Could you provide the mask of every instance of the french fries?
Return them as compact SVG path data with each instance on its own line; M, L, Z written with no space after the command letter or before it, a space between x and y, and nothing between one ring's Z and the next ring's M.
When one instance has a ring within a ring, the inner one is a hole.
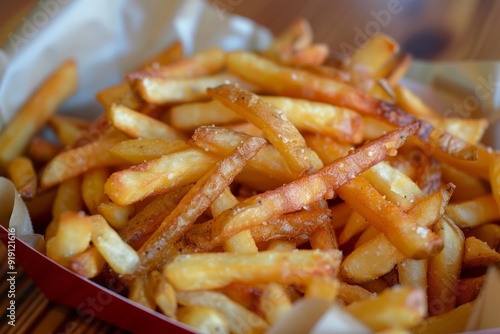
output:
M118 278L131 300L202 331L217 333L266 332L295 316L296 303L333 305L375 332L458 332L489 275L484 268L500 262L500 154L479 144L489 122L484 119L445 118L399 82L411 62L411 56L399 53L398 43L384 35L376 35L341 65L324 64L329 51L325 44L313 43L312 32L306 21L300 19L260 54L246 51L227 53L216 47L185 57L178 41L142 67L125 75L126 81L100 91L96 97L106 110L94 123L54 114L56 108L75 88L77 75L72 60L60 66L32 97L42 102L36 116L34 100L29 100L0 137L0 163L26 202L37 229L45 229L46 255L55 262L86 278ZM53 143L32 135L46 124L57 135ZM30 119L29 126L20 129L20 121ZM19 140L11 134L19 130Z

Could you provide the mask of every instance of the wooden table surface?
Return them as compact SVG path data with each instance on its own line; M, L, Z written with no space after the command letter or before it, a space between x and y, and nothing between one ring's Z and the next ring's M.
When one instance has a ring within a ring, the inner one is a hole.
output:
M221 13L247 16L277 33L284 29L296 17L307 17L311 23L317 41L328 43L333 51L342 52L351 47L355 47L369 36L378 31L391 35L401 44L404 49L423 59L452 60L474 59L493 60L500 58L500 45L497 41L497 33L500 29L500 1L488 0L471 1L467 0L426 1L404 0L347 0L343 1L315 0L302 1L298 0L212 0L212 6ZM17 282L18 290L17 322L20 326L13 327L0 325L0 333L28 332L33 333L64 333L68 323L77 324L73 332L86 333L122 333L120 329L96 320L88 324L80 320L75 311L47 300L28 278L20 271ZM11 35L32 10L40 6L36 0L19 0L10 2L4 1L0 4L0 46L10 42ZM5 277L6 268L0 268L0 313L4 319L7 307L5 303L7 287ZM3 244L0 248L1 258L6 257Z

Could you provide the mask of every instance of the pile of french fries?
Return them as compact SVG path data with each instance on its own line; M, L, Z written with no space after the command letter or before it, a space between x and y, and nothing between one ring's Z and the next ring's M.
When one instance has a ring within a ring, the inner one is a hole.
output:
M59 105L77 89L77 66L72 60L61 65L33 95L0 135L0 160L3 168L27 203L33 222L48 221L45 233L47 257L89 279L103 276L117 278L127 287L130 300L208 333L260 333L286 317L296 299L317 298L338 304L374 332L453 332L461 330L486 277L486 267L500 261L500 154L479 144L488 122L484 119L443 118L400 82L411 62L411 56L399 53L398 45L384 34L375 36L346 60L328 65L328 46L314 43L308 22L298 19L262 53L243 51L227 53L216 47L186 57L178 41L136 71L125 74L126 81L97 93L106 113L93 123L55 113ZM44 126L53 130L59 142L51 142L37 135Z

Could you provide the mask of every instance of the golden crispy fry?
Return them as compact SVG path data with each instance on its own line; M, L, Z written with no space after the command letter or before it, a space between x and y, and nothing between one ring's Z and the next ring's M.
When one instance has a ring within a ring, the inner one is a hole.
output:
M159 227L140 249L139 252L141 259L141 267L148 269L154 267L162 268L163 263L156 263L160 256L159 252L179 240L186 231L195 221L211 204L233 180L236 175L241 171L246 164L265 144L265 139L254 137L250 137L238 146L229 156L212 167L189 191L183 198L179 204L165 220L161 223ZM183 208L190 208L188 211Z
M269 324L272 324L278 320L282 316L291 309L291 302L287 294L285 289L282 285L275 283L270 283L265 286L259 299L259 304L258 306L264 317Z
M124 206L120 206L112 202L106 201L108 202L103 202L98 205L97 210L98 213L103 216L108 223L113 229L118 230L122 229L125 225L135 213L135 209L132 205Z
M213 47L198 53L191 57L182 59L163 66L154 66L154 65L140 71L129 73L126 76L129 81L150 77L177 78L191 78L209 75L220 71L225 66L225 54L219 47Z
M262 318L220 293L208 291L177 291L177 299L179 304L187 306L204 306L212 308L221 313L226 319L231 333L240 334L250 333L251 331L260 332L269 326Z
M373 239L381 233L372 225L369 225L362 233L355 244L355 249L359 248L360 246L369 241Z
M311 282L307 287L304 297L307 298L319 298L324 299L330 302L333 302L337 296L339 292L339 288L340 282L335 278L330 277L326 276L321 277L313 278Z
M413 328L414 333L428 334L443 333L455 333L462 332L465 328L467 322L472 312L474 302L469 302L454 309L446 313L433 317L429 317L425 319L417 326Z
M84 251L89 247L92 227L90 218L84 215L69 211L65 211L60 216L54 236L48 240L46 244L47 252L47 256L51 259L65 266L67 266L71 257Z
M437 235L441 237L444 243L444 248L440 253L428 260L428 285L427 289L428 297L428 307L429 315L433 316L445 313L455 308L456 304L457 288L461 269L464 250L464 236L462 231L456 226L454 222L445 216L434 225L433 230Z
M185 137L180 131L164 123L146 115L142 114L123 105L113 104L106 114L116 128L122 131L133 138L160 139L181 139Z
M214 308L198 305L193 305L191 306L186 306L179 309L177 315L177 319L181 322L186 324L198 330L203 333L216 334L230 334L229 327L226 319L223 314L222 314Z
M82 276L88 278L93 278L99 275L104 269L106 262L95 246L92 245L84 251L80 253L75 255L69 259L68 267L73 271Z
M188 149L172 153L114 173L110 176L105 185L105 191L112 201L119 205L128 205L154 195L161 194L195 182L207 172L217 161L213 156L196 148L188 148Z
M347 69L351 70L361 66L365 67L367 72L373 77L377 78L377 75L383 67L399 50L399 46L393 39L386 35L382 34L378 34L370 38L367 43L366 43L356 50L352 56L348 60L347 65Z
M487 276L486 274L477 277L465 278L459 280L458 287L459 292L457 296L456 302L457 306L465 304L475 300L478 296L482 289L486 280Z
M467 234L467 236L472 236L478 239L487 243L489 247L493 249L497 249L500 244L500 225L491 223L493 224L487 224L481 225L471 229Z
M338 298L342 300L346 304L348 305L354 302L363 300L367 299L371 299L377 295L369 291L358 285L351 285L344 282L340 282L338 294Z
M308 283L312 277L324 275L335 276L341 259L341 253L337 250L322 251L318 250L301 250L294 252L265 251L253 254L203 253L177 256L172 262L165 267L163 273L177 290L213 289L225 286L233 282L250 283L265 283L274 282L286 284L295 284L304 285Z
M469 237L465 239L465 249L463 259L463 266L466 268L474 267L485 266L485 267L500 261L500 253L497 252L489 247L488 244L474 237Z
M303 18L299 18L293 23L289 27L273 40L273 42L263 54L272 59L286 62L293 54L295 52L302 50L307 47L312 43L312 30L307 20Z
M344 157L351 151L355 149L351 144L340 143L330 137L323 136L315 134L306 133L303 135L307 145L314 151L318 154L319 158L322 160L323 164L328 164L334 161L339 158Z
M46 140L39 137L34 137L31 141L27 149L27 155L33 160L38 163L46 163L55 157L62 149L62 145L52 143Z
M339 237L339 244L341 245L349 241L351 238L365 230L369 225L368 221L355 212L353 212L347 221L347 222Z
M433 233L428 229L423 226L420 226L416 223L429 225L436 221L442 214L450 197L454 187L450 184L437 193L433 204L435 208L428 211L420 206L418 211L409 215L390 202L384 199L382 195L374 189L366 179L359 177L338 189L338 194L362 216L367 219L370 223L387 237L405 256L416 259L428 257L435 254L441 250L443 245L441 240ZM427 220L427 224L422 222Z
M139 257L135 250L134 250L120 238L118 234L112 229L101 215L91 216L92 222L92 242L106 260L110 267L118 274L132 274L139 264Z
M484 180L489 181L489 166L491 162L492 156L488 149L481 146L477 146L477 159L472 161L465 160L461 159L455 157L444 153L439 150L431 150L427 149L426 152L432 152L432 155L440 162L448 164L468 174L479 178Z
M144 106L144 102L137 97L133 90L128 82L124 82L111 86L100 91L96 95L97 101L101 103L107 112L111 109L111 106L118 103L134 110L138 110Z
M391 271L395 265L405 259L404 255L400 253L396 247L382 234L378 234L377 236L359 246L349 255L343 260L340 271L342 276L347 282L354 283L365 283L377 278Z
M184 195L188 192L192 185L188 185L175 190L158 196L148 205L134 216L119 232L120 237L126 242L131 245L134 249L138 249L154 232L160 225L163 220L169 215L178 204Z
M479 197L486 195L490 193L490 188L489 190L486 182L468 173L462 171L445 163L440 163L441 168L442 176L443 181L447 183L452 182L456 187L451 201L460 202L467 201Z
M304 71L285 67L252 53L240 51L231 53L227 56L227 65L229 71L258 86L268 93L308 99L349 108L361 114L376 118L397 126L405 125L417 121L421 124L417 136L433 148L439 149L448 154L466 160L475 160L477 156L477 148L435 127L396 107L372 97L357 89L344 83L320 77Z
M96 214L98 213L97 209L100 204L109 201L108 197L104 192L104 185L107 179L111 173L108 168L104 167L99 167L88 171L83 174L81 186L81 191L83 200L88 210L92 214Z
M164 314L172 318L175 318L177 309L177 302L175 292L172 286L159 271L153 270L149 275L148 283L148 287L153 298L156 304L161 310Z
M110 149L110 153L115 156L121 158L134 164L138 164L172 153L187 149L189 146L184 140L149 139L140 138L140 139L125 140L118 143L111 148Z
M290 57L286 62L292 65L320 65L324 63L328 57L329 53L329 48L327 44L314 44L304 48L293 54Z
M56 134L58 139L63 145L67 145L71 144L80 137L82 130L86 127L82 127L83 124L79 124L70 119L66 117L57 115L52 115L48 121L48 125L53 129Z
M303 177L281 187L246 199L231 209L224 212L213 220L210 237L211 241L224 240L241 231L260 224L264 221L277 217L283 214L298 210L319 200L333 198L333 191L365 170L390 155L396 153L396 148L400 146L409 133L413 132L416 128L412 126L399 129L376 141L366 144L346 157L339 159L315 173Z
M413 60L411 54L406 53L396 57L391 61L380 71L379 70L378 76L385 77L387 81L391 87L395 87L398 83L404 76L408 70ZM386 72L388 69L389 73Z
M41 188L47 188L60 183L68 179L79 175L93 168L107 166L112 166L122 164L123 160L114 156L109 153L109 149L125 138L122 136L117 136L104 139L75 148L64 151L52 159L46 166L42 174L40 183Z
M149 309L154 310L156 305L153 296L152 297L151 292L147 287L147 278L142 276L138 276L131 282L128 298L133 301Z
M133 84L143 99L150 103L159 104L159 105L183 102L191 102L203 100L207 100L209 97L206 90L207 88L214 87L230 82L236 84L255 90L255 87L253 87L234 75L224 73L205 77L181 79L157 78L150 78L148 77L136 80Z
M373 299L365 300L353 303L347 306L346 310L363 322L373 330L378 331L394 327L403 328L410 328L418 324L424 317L426 313L426 308L424 296L424 292L420 289L405 287L397 287L383 292Z
M21 196L26 199L34 197L36 195L37 187L37 178L32 161L29 158L21 156L16 157L7 164L7 174L14 184L14 185Z
M440 119L440 116L429 106L416 95L409 89L403 86L399 85L393 88L396 96L397 105L407 112L416 116L421 117L425 119Z
M455 204L455 203L449 205L446 209L446 214L461 228L473 227L488 223L494 222L500 220L500 214L496 202L491 194L483 196L468 201Z
M419 287L425 290L428 285L428 259L422 260L405 259L397 264L397 269L399 280L399 284L404 286L408 286ZM427 304L427 295L425 295L426 302Z
M77 177L68 180L60 184L57 190L56 196L53 203L52 208L52 222L49 226L54 224L53 228L56 228L57 223L61 214L66 211L80 212L83 208L83 204L81 194L81 179ZM53 234L46 231L46 240L50 239Z
M276 149L280 152L293 174L299 176L306 173L309 173L321 167L322 163L316 153L307 147L304 139L293 124L289 121L286 115L279 109L261 99L256 95L239 87L232 85L224 85L208 90L209 94L231 109L244 117L250 122L263 131L266 137Z
M64 63L52 73L50 77L46 79L28 101L3 130L0 135L0 164L4 165L23 152L27 147L32 137L45 123L48 119L67 98L75 92L77 86L78 76L75 61L69 60Z

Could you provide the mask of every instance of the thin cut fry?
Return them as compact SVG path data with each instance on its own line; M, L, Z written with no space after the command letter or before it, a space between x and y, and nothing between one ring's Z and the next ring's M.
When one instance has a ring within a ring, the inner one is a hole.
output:
M56 69L52 74L37 90L11 121L7 127L0 133L0 164L4 165L23 152L28 145L31 138L45 123L48 119L56 110L76 89L78 80L78 76L75 61L69 60Z
M19 156L11 160L7 165L7 174L14 184L14 185L21 196L26 199L31 198L36 195L37 187L37 178L32 161L28 157Z
M500 253L497 252L489 247L488 244L474 237L469 237L465 239L465 249L463 259L463 264L465 268L484 266L488 266L492 264L496 263L500 261Z
M340 262L341 254L338 250L321 251L317 250L300 250L296 252L287 252L265 251L253 254L207 253L203 253L177 256L172 262L165 267L163 273L174 286L178 290L186 291L202 289L213 289L223 287L233 282L248 283L264 283L275 282L279 283L305 285L314 277L324 275L335 277Z

